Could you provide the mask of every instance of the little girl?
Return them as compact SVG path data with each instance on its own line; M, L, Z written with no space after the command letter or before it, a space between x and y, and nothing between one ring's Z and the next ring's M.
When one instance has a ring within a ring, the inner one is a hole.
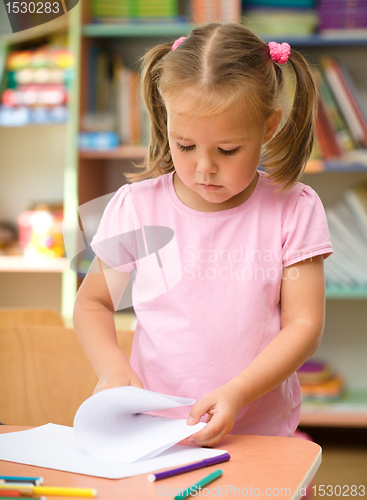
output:
M173 409L165 415L187 419L189 425L203 419L209 424L190 438L198 445L212 446L227 433L292 436L300 418L301 392L295 371L319 348L324 323L324 286L323 259L332 253L323 206L312 188L298 182L312 149L317 93L310 70L304 58L287 44L265 43L243 26L235 24L209 24L193 30L188 37L151 49L143 59L142 86L151 121L149 149L144 172L136 176L140 181L121 187L107 206L92 245L97 255L100 272L87 275L77 295L74 322L79 340L99 379L95 392L114 387L130 385L162 393L195 398L197 402L190 408ZM126 286L134 269L133 293L137 323L130 362L118 346L113 317L118 302L114 296L116 284L120 295ZM283 93L283 64L291 68L294 79L294 98L288 117L284 116L281 101ZM153 228L168 231L165 237L160 236L152 243Z

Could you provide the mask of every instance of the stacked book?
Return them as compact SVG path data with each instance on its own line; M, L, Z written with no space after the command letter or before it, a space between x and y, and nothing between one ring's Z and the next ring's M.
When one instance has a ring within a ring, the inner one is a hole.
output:
M87 102L87 112L82 118L79 144L82 149L110 149L120 144L136 145L141 144L147 144L148 118L147 111L141 95L137 70L125 66L120 55L105 51L98 45L91 45L88 57L89 61L88 80L89 84Z
M325 276L327 285L334 287L367 287L367 183L362 183L344 190L343 198L332 206L326 208L326 214L328 222L330 237L334 252L329 258L325 260Z
M242 0L242 11L243 13L242 22L260 36L296 36L309 34L315 31L318 23L318 19L314 0Z
M367 30L367 4L366 0L318 0L317 9L319 20L319 26L318 28L321 33L325 33L333 31L342 32L342 30Z
M107 23L111 23L115 22L122 23L145 22L160 22L178 20L178 0L156 0L153 2L150 0L92 0L91 5L92 18L94 22Z
M6 61L6 70L1 97L0 116L0 125L7 126L21 126L30 123L40 123L63 122L67 119L67 109L68 87L73 75L73 58L67 49L50 46L45 46L32 50L10 51Z
M298 378L301 386L302 394L302 398L303 402L310 401L329 402L338 400L342 397L344 383L343 378L332 370L328 363L321 361L308 360L305 364L301 366L297 372Z
M319 92L317 130L317 150L314 156L329 160L340 158L347 160L357 160L367 164L367 98L357 86L346 67L340 62L328 56L323 56L319 62L319 66L314 65L312 68Z

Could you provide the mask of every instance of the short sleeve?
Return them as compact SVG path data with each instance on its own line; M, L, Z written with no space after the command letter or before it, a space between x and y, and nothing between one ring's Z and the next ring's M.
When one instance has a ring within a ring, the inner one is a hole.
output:
M322 255L326 258L333 252L330 240L329 233L325 211L320 198L314 190L308 186L301 184L302 187L296 200L295 204L283 223L283 257L282 261L284 268L291 265L318 255Z
M101 218L98 229L91 242L91 247L95 254L106 264L110 267L123 272L131 272L136 266L136 260L140 258L140 254L144 251L144 243L142 239L142 232L128 185L124 185L116 193L107 205Z

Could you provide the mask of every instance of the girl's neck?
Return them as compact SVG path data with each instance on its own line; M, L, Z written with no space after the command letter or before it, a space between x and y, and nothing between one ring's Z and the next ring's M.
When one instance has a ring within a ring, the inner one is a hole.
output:
M176 172L174 172L173 179L173 183L176 195L184 205L194 210L201 212L217 212L231 209L239 206L249 199L257 185L259 174L256 172L253 179L247 188L238 194L222 203L213 203L209 202L203 198L197 193L186 186L179 177Z

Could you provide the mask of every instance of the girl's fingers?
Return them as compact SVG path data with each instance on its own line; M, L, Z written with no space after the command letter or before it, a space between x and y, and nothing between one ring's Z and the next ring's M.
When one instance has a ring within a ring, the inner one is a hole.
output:
M212 446L220 440L223 435L227 433L227 426L223 417L216 416L217 418L214 417L206 427L198 432L192 435L189 439L199 446Z

